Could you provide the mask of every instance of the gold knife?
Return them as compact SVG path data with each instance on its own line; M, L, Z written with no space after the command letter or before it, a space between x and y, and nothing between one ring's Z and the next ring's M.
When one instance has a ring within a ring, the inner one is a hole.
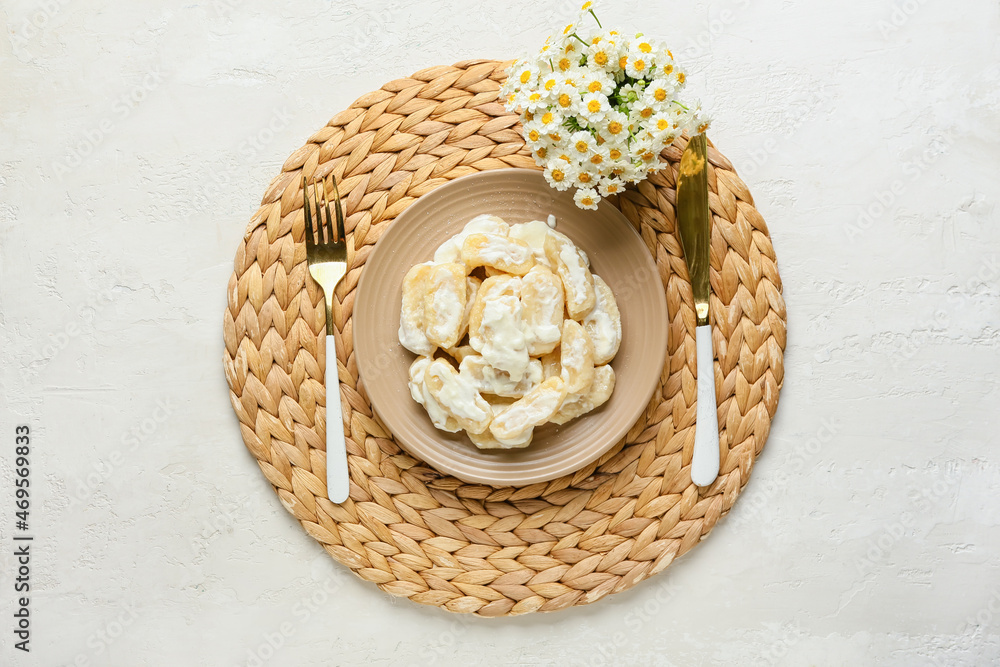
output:
M707 139L703 133L691 138L681 158L676 192L678 229L694 297L696 317L697 373L697 419L690 479L698 486L708 486L717 478L720 464L718 419L714 372L714 354L709 316L711 215L708 200L707 165Z

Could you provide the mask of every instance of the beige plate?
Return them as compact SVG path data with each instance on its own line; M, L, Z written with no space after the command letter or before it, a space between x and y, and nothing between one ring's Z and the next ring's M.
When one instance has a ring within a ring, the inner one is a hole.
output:
M571 191L561 193L550 188L539 170L511 169L483 172L454 180L422 197L395 220L376 245L362 273L354 308L355 344L360 374L374 409L402 447L439 470L469 482L518 486L550 480L573 472L600 456L622 438L642 413L657 386L664 363L667 344L667 309L661 281L650 253L627 219L612 205L603 201L595 212L576 208ZM599 409L560 427L552 423L536 429L532 444L526 449L506 451L480 451L461 433L453 434L435 430L422 406L412 400L407 385L409 367L415 356L400 345L397 336L401 305L401 287L404 274L414 264L431 260L437 247L464 227L471 218L483 213L497 214L511 224L556 216L558 230L570 237L591 259L592 269L607 282L616 295L622 318L623 342L612 364L618 381L611 399Z

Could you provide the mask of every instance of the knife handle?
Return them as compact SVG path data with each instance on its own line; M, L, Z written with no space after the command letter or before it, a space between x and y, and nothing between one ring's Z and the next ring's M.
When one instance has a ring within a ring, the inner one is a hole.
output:
M719 440L719 431L714 370L714 355L711 330L711 325L696 326L697 362L697 419L691 473L691 479L697 486L707 486L713 483L718 475L720 463Z
M350 487L345 438L344 433L335 339L333 334L326 335L325 350L326 368L325 377L326 399L326 455L328 497L332 503L343 503L348 499Z

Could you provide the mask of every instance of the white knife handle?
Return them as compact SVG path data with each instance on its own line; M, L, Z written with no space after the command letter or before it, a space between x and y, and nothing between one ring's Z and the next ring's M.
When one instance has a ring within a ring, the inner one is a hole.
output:
M326 399L326 454L328 498L335 503L344 503L349 495L349 477L339 384L338 368L334 335L326 335L325 350L326 368L325 377Z
M719 431L714 371L714 353L710 325L696 326L697 360L697 419L691 473L691 479L697 486L707 486L713 483L718 475L720 463L719 442Z

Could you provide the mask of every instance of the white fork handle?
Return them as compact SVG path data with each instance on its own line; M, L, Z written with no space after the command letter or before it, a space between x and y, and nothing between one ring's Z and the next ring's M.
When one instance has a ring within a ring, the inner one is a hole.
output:
M338 368L334 335L326 335L325 350L326 368L325 377L326 399L326 455L328 496L331 501L338 504L346 501L349 495L349 476L339 384Z
M708 486L717 478L720 464L719 441L719 431L714 372L714 355L710 325L696 326L697 362L697 419L691 473L691 479L697 486Z

